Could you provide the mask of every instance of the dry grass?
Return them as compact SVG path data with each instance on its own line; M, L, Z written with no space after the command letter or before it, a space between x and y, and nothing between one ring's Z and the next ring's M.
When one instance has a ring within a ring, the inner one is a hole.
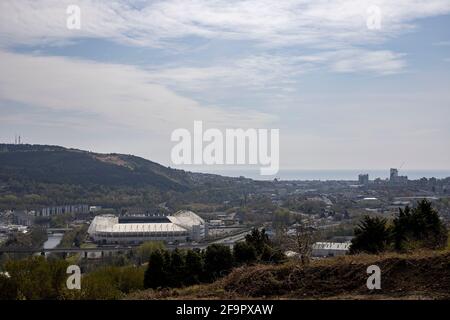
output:
M133 169L133 167L127 162L121 158L120 157L119 155L111 155L101 154L97 154L93 156L93 157L98 160L106 163L113 164L119 166L125 167L129 169Z
M418 251L408 254L388 253L380 255L358 255L316 260L307 266L301 266L298 262L291 261L281 265L259 265L237 268L227 276L211 284L193 286L179 289L151 290L142 291L129 295L127 299L303 299L450 299L450 251ZM367 275L366 270L370 264L377 264L381 269L381 290L368 290L366 286Z

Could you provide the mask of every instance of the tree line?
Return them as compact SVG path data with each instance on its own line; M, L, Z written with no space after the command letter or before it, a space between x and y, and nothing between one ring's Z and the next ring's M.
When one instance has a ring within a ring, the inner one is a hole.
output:
M82 275L81 290L68 290L66 283L68 277L67 268L70 264L67 260L52 258L45 258L41 256L35 256L19 260L9 260L4 263L0 271L0 300L65 300L72 299L76 300L81 299L95 300L110 299L120 299L130 292L143 289L144 268L140 266L132 266L132 265L120 267L112 266L104 266L90 272Z
M122 298L132 291L150 288L178 287L214 281L230 272L233 267L254 263L275 263L282 262L285 258L281 251L275 247L268 237L264 230L253 229L251 233L247 235L245 241L237 243L232 250L226 246L218 244L209 245L205 250L179 250L167 251L161 243L147 243L138 248L136 255L143 259L148 259L148 266L143 265L101 266L90 271L82 274L81 290L70 290L66 287L68 260L52 256L45 258L41 256L34 256L19 260L2 258L0 268L0 300L71 299L118 299ZM90 268L80 267L85 270Z
M285 260L284 254L272 244L264 230L253 229L251 233L246 236L245 241L236 243L232 250L227 246L219 244L214 244L209 246L204 250L182 250L176 249L171 252L164 249L157 249L150 254L148 265L144 278L144 288L151 288L179 287L214 281L230 272L232 268L240 265L256 263L279 263Z
M400 208L397 216L391 222L384 218L365 216L356 228L354 232L355 236L350 247L350 253L355 253L364 252L374 254L389 250L393 250L401 252L420 248L433 249L439 249L447 247L448 235L448 231L446 227L439 217L438 213L432 206L431 202L425 199L417 202L417 206L413 208L407 206L403 209Z

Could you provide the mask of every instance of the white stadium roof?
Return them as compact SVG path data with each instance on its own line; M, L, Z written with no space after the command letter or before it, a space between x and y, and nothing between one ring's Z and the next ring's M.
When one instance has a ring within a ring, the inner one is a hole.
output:
M116 224L110 227L105 230L98 230L98 231L118 233L123 232L149 232L172 231L186 231L185 229L172 223L128 223L126 224Z
M180 211L171 216L167 216L168 222L152 222L126 223L119 223L119 217L112 215L104 215L96 216L89 227L88 233L92 235L98 233L132 233L141 232L145 233L166 232L181 232L186 231L197 225L203 225L205 224L204 220L194 213L190 211Z

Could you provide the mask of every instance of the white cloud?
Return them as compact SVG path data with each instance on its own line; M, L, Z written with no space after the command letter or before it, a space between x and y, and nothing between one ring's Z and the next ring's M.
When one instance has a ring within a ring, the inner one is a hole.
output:
M100 116L105 123L127 126L131 128L150 130L154 132L169 132L178 127L191 126L194 120L202 120L211 126L220 127L262 127L277 118L267 114L249 110L242 111L236 108L231 108L223 110L213 106L204 106L191 99L179 95L159 84L154 83L152 73L132 66L81 61L58 57L31 56L0 51L0 99L58 111L76 111L83 115L90 114L94 116Z
M18 45L64 45L77 39L86 38L108 39L125 45L157 47L169 49L178 48L189 45L178 41L190 36L207 39L242 40L252 47L250 54L230 61L224 59L213 65L205 67L195 67L185 64L153 69L159 72L154 79L166 84L166 80L188 90L204 89L210 79L220 79L217 83L226 88L245 82L249 87L267 88L272 83L287 84L297 75L325 67L334 72L373 72L379 74L390 74L400 72L405 65L402 54L384 50L369 51L362 48L365 44L383 41L411 29L416 19L450 13L450 4L449 0L432 0L425 2L417 0L345 0L329 1L283 0L274 2L270 0L218 1L200 0L132 1L88 0L3 0L0 4L0 46L7 47ZM66 25L66 9L69 4L80 5L82 22L81 30L67 30ZM317 52L299 56L295 53L280 55L264 52L264 47L299 46L303 48L311 48ZM367 8L374 5L381 9L381 30L368 30L366 23L368 16Z
M232 88L262 89L279 88L282 84L285 88L292 84L292 78L300 74L303 74L312 70L313 65L309 63L300 61L298 58L284 55L253 55L237 59L222 59L221 62L213 66L200 67L172 66L162 66L153 69L153 78L155 81L186 90L195 91L201 91L213 87L219 87L226 90Z
M300 44L318 47L330 47L338 45L359 45L380 40L410 29L415 19L450 13L450 4L449 0L396 0L338 0L334 1L322 0L307 1L303 0L245 0L241 1L217 0L189 0L139 1L133 6L133 1L87 0L21 0L3 0L0 4L0 35L4 45L43 43L51 43L86 37L113 39L122 43L141 46L175 46L174 40L189 36L194 36L210 39L252 40L265 46L286 46ZM66 29L66 15L65 10L68 4L78 4L82 11L82 27L80 31ZM381 9L382 21L381 30L368 30L366 23L368 17L367 8L374 5Z
M248 89L278 89L283 88L285 92L294 91L295 82L298 76L321 70L331 71L341 73L372 73L382 75L394 74L402 71L406 65L403 54L397 53L387 50L370 50L351 48L351 49L328 51L322 51L309 55L254 55L236 60L224 59L215 66L202 67L170 66L162 66L152 69L152 80L185 91L201 92L210 88L221 88L227 90L231 88Z
M43 122L46 129L59 124L69 130L47 130L63 144L82 130L89 144L97 138L88 135L104 129L108 134L106 140L98 140L92 150L138 153L151 148L146 156L155 160L165 159L170 153L169 131L177 127L191 128L192 120L202 120L210 127L268 127L275 123L293 130L289 135L282 131L286 148L282 157L290 165L309 167L383 166L393 162L392 153L404 158L404 148L409 150L408 158L416 159L435 150L444 150L448 139L447 110L448 100L435 104L445 91L431 91L439 83L433 74L428 80L408 87L409 98L385 99L382 109L376 90L373 104L364 108L368 94L358 96L354 86L332 82L340 78L308 79L318 71L387 75L402 72L406 65L406 55L376 45L414 29L416 20L450 13L450 1L446 0L310 0L166 0L162 1L98 0L0 0L0 51L0 109L10 102L36 107L37 112L48 109L48 120L41 114L15 114L1 117L3 132L17 125L20 129L33 126L33 122ZM198 58L194 52L178 51L171 55L171 64L148 65L144 68L121 64L103 63L66 58L12 53L14 46L29 46L37 50L48 45L62 46L82 38L104 39L129 46L179 50L196 42L192 38L211 40L211 46L219 42L215 58L208 62L208 41L200 41L206 48ZM78 4L82 11L81 30L67 30L66 25L66 8L68 4ZM372 5L380 6L382 17L380 30L369 30L366 25L367 8ZM411 118L424 133L438 126L440 131L429 136L421 135L420 146L427 146L427 153L416 147L417 139L411 139ZM240 99L249 101L249 105L263 109L269 105L274 115L236 107L222 107ZM415 166L444 166L449 160L448 152L435 159L420 159ZM416 88L423 88L424 84L430 84L430 96L423 100L417 99ZM242 94L234 88L255 89L263 97L258 100ZM392 122L386 123L392 112L391 107L404 102L405 106ZM208 100L207 95L215 96L212 100L222 108L198 102ZM350 97L344 102L338 102L343 87ZM179 92L194 91L198 101ZM396 92L409 83L397 83L392 86ZM217 51L228 45L238 47L223 53ZM287 105L284 115L277 109L283 104ZM282 100L285 94L293 98L289 103ZM298 84L294 81L300 76L308 73ZM149 132L143 139L139 138L142 131ZM344 108L352 103L356 106L350 110ZM397 122L402 123L402 130L397 130ZM365 110L371 110L373 116L368 117ZM431 122L420 127L423 119ZM276 122L278 113L284 122ZM223 88L226 94L215 94ZM41 142L47 142L47 136L42 136ZM307 97L318 94L317 100ZM394 135L394 139L388 139L387 134ZM360 113L362 118L351 118ZM83 147L84 141L75 146Z
M392 74L400 72L405 67L406 63L403 59L404 54L395 53L387 50L372 51L366 50L344 50L346 51L336 52L328 55L331 59L331 66L332 70L343 73L362 72L371 72L379 74Z

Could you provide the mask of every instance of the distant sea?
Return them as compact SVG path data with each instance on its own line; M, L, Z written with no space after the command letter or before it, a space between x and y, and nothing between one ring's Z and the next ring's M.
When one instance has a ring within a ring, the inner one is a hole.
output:
M389 177L389 169L385 170L369 170L365 169L339 170L305 170L291 169L281 170L274 176L261 176L258 169L218 169L209 171L201 170L201 172L219 174L219 175L235 177L243 176L247 178L258 180L272 180L276 178L280 180L319 180L323 181L332 180L337 180L358 181L358 174L369 174L369 179L373 180L377 178L385 179ZM450 176L450 170L399 170L399 175L407 175L409 180L414 180L422 178L430 178L434 177L438 179L442 179Z

